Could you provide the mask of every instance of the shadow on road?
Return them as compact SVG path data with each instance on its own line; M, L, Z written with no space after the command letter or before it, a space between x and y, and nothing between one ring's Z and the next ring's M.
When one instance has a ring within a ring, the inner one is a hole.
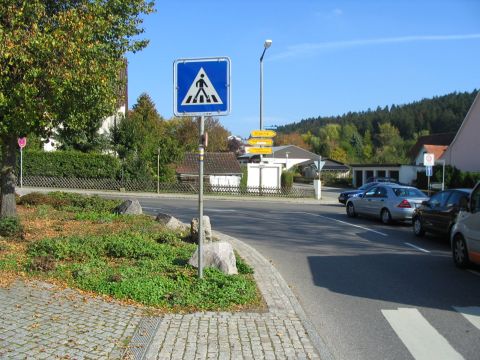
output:
M418 307L422 306L447 310L452 310L450 306L478 306L480 297L479 278L471 273L455 268L451 259L444 257L431 257L408 253L390 254L368 254L353 256L314 256L308 257L308 261L315 286L326 288L333 292L358 297L397 303ZM459 301L458 293L467 294Z

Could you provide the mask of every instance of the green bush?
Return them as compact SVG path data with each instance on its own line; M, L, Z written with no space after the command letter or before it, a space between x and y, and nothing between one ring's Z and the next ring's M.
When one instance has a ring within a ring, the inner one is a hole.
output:
M283 171L281 175L281 184L282 188L287 189L291 189L293 185L293 183L294 173L289 171Z
M240 189L242 190L246 190L247 186L248 176L248 168L247 166L243 166L241 167L242 173L242 177L240 181Z
M35 150L28 150L24 152L23 161L23 174L26 176L41 176L71 178L103 178L116 179L121 177L121 164L119 160L111 155L92 153L84 153L76 151L59 151L47 152Z
M16 217L6 217L4 218L0 218L0 235L5 237L9 237L21 234L23 231L23 227L21 224L20 220Z
M468 172L464 172L454 167L447 165L445 168L445 188L473 188L478 181L480 181L480 173ZM418 188L423 189L427 189L428 180L424 170L417 173L417 179L415 184ZM442 181L443 171L442 166L433 166L433 176L431 177L430 182L441 183Z

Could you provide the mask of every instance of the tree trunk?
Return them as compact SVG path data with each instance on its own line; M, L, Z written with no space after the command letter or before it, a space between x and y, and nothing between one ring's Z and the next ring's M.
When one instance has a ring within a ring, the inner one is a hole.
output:
M15 190L16 179L15 172L17 149L17 139L13 136L6 135L2 137L1 145L2 161L0 172L0 180L1 184L0 191L0 218L9 217L17 217L16 209Z

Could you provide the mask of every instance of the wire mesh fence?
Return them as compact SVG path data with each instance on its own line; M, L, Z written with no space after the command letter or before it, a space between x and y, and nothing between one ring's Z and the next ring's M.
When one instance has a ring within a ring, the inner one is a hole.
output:
M118 191L139 192L156 192L164 194L197 194L199 191L199 184L194 182L157 183L155 180L132 180L98 179L68 178L33 176L23 176L23 186L32 187L67 189L100 190ZM277 197L300 198L311 198L315 196L313 188L309 189L304 187L300 188L293 187L289 188L254 187L213 185L205 182L204 187L204 194L214 195L237 196L246 196L253 197L260 196Z

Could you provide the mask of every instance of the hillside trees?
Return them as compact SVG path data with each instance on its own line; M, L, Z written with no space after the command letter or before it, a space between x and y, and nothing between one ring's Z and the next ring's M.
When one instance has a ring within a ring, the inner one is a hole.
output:
M321 117L305 119L299 122L279 127L277 131L279 135L285 137L292 134L302 137L315 153L341 161L345 158L347 163L366 163L371 162L388 163L408 163L408 151L418 138L423 135L457 131L470 107L478 91L474 90L470 93L454 93L430 99L426 99L406 105L395 105L362 112L349 112L341 116Z
M142 15L153 11L153 3L142 0L67 0L63 1L39 0L20 1L14 0L0 0L0 139L2 155L1 176L1 196L0 217L16 216L16 211L14 194L16 178L14 171L17 151L17 138L30 134L46 138L50 136L54 128L65 127L79 131L92 125L92 121L97 121L113 113L116 106L118 83L117 77L124 64L123 59L124 53L139 51L147 45L146 41L138 39L137 35L142 33Z

